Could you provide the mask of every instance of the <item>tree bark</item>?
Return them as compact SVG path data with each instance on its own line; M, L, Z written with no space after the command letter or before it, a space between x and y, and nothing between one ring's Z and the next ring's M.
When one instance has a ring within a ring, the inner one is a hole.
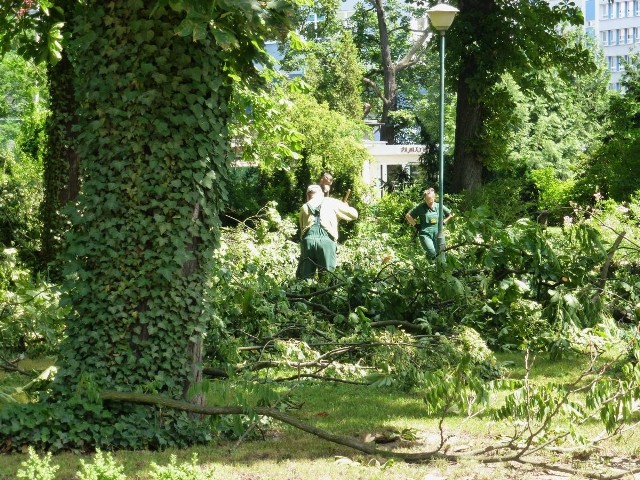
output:
M482 106L478 104L477 98L471 92L465 77L461 76L458 82L458 89L456 115L456 125L455 140L452 191L459 192L466 190L474 190L482 186L482 172L483 168L482 157L478 148L479 137L481 133L484 118Z
M381 0L375 0L374 4L376 11L380 40L381 57L383 69L384 81L382 100L383 107L381 120L380 139L390 144L395 144L395 129L389 118L390 112L397 110L397 86L395 66L394 66L390 48L388 29L383 5Z
M482 57L489 53L474 47L474 39L481 37L480 29L484 28L483 24L477 20L488 17L495 8L495 0L459 0L458 7L460 12L456 21L466 27L458 30L459 34L464 37L456 39L460 46L461 53L457 75L457 97L456 120L452 191L475 190L482 185L483 162L482 143L482 135L487 112L482 102L485 91L493 80L489 77L485 79L478 79L479 73L486 67Z
M43 221L41 263L45 267L55 260L61 249L63 235L66 229L65 222L61 209L77 198L80 188L80 162L76 147L77 133L72 130L77 121L77 105L74 89L74 69L66 53L63 51L61 60L55 65L48 65L50 105L51 114L46 122L47 147L44 159L44 198L41 211Z
M380 139L390 144L395 144L396 129L390 114L398 109L398 88L397 77L400 72L416 64L421 56L421 48L432 36L432 32L427 29L416 39L403 57L398 61L394 63L391 51L389 32L383 0L370 0L376 11L379 34L379 43L381 55L381 63L383 71L383 90L379 90L370 79L364 79L365 83L372 87L382 102Z

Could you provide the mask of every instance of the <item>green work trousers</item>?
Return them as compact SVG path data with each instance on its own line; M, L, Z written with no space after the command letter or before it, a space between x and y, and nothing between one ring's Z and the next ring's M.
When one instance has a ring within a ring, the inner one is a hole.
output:
M420 231L419 234L419 240L422 247L430 259L435 259L437 255L437 249L436 251L437 241L437 229L427 228Z
M312 278L317 271L334 271L337 263L337 257L336 253L337 249L336 243L330 235L318 224L313 224L306 233L301 242L301 254L296 275L297 278L302 279Z

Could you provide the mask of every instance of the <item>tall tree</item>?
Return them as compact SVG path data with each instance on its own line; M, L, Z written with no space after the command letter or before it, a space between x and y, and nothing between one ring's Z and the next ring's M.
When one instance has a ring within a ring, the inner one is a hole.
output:
M590 50L583 44L575 41L575 36L565 35L562 26L567 25L582 25L583 20L580 9L570 2L562 2L553 7L545 0L535 0L524 2L514 2L507 0L458 0L459 12L448 35L447 62L457 83L457 98L456 131L453 176L453 187L454 191L471 190L480 187L488 153L483 138L486 133L487 121L492 114L493 93L503 74L508 72L523 91L534 89L541 82L537 72L555 66L560 76L567 77L578 72L595 69Z
M354 119L361 119L363 115L362 91L363 87L363 70L351 33L347 31L341 31L338 36L316 44L313 53L306 58L307 68L305 74L305 79L312 87L314 95L320 102L324 101L334 110Z
M422 74L426 71L416 67L425 67L430 58L427 54L426 48L434 33L426 27L425 9L394 0L367 0L366 4L361 5L350 19L354 32L354 37L365 63L369 68L365 75L364 82L379 100L381 105L380 120L381 124L380 139L391 144L396 143L399 123L394 114L403 108L410 109L413 97L419 96L419 89L425 87Z
M84 181L68 242L67 299L72 308L50 399L61 406L32 421L48 425L46 438L37 435L38 441L62 447L92 445L118 447L157 447L198 441L185 415L168 415L156 410L121 407L85 409L86 400L77 401L78 392L105 388L123 391L150 389L173 398L185 398L201 377L201 346L207 310L204 299L212 253L218 238L219 212L226 199L230 149L227 126L232 81L255 78L257 61L266 61L261 46L266 39L286 33L294 0L278 2L220 0L216 2L135 0L112 2L89 0L78 4L68 53L75 70L78 105L78 150L83 167ZM81 434L88 417L92 417L90 435ZM21 431L4 431L0 435L24 435Z

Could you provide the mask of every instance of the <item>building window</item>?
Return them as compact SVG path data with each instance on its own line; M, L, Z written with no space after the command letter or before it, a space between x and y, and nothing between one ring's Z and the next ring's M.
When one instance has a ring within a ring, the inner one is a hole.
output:
M609 42L608 41L608 35L607 31L604 31L600 32L601 39L601 43L605 46L607 46Z
M627 44L631 44L635 41L634 40L633 28L627 28Z
M634 6L635 14L636 16L640 16L640 1L634 1Z

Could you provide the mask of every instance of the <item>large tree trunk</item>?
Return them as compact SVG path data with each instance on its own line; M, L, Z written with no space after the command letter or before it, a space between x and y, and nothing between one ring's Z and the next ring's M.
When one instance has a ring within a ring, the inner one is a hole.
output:
M474 48L474 39L480 36L479 30L486 27L477 19L488 18L495 10L495 0L459 0L458 7L460 12L456 22L464 24L465 28L458 29L459 35L464 36L455 40L461 44L461 55L458 73L455 147L454 151L453 182L452 188L454 192L478 189L482 184L483 160L482 137L486 113L483 103L483 97L486 90L491 85L484 85L478 79L478 73L484 71L486 61L481 57L488 53Z
M211 40L195 41L174 34L181 19L177 13L161 7L154 11L155 1L130 0L114 2L90 0L78 20L78 35L74 36L73 55L82 102L81 131L78 144L85 176L67 252L78 278L66 285L73 308L56 382L58 394L70 393L83 377L90 376L97 385L119 390L152 389L174 398L183 398L201 378L202 334L206 328L207 315L205 302L207 277L218 236L219 214L225 196L230 156L227 137L228 105L231 91L221 49Z
M482 175L483 165L477 142L483 126L483 118L482 106L477 103L477 98L472 95L465 78L461 77L458 82L457 99L455 141L452 192L461 192L465 190L473 190L479 188L482 184Z
M66 223L61 209L77 198L80 187L79 159L76 150L76 133L72 130L77 121L77 105L74 94L74 69L66 53L64 51L61 60L55 65L48 67L50 106L51 113L46 122L47 147L44 159L44 198L41 210L43 222L41 261L44 268L55 260L60 251L63 235L66 229ZM58 268L51 270L57 272Z

